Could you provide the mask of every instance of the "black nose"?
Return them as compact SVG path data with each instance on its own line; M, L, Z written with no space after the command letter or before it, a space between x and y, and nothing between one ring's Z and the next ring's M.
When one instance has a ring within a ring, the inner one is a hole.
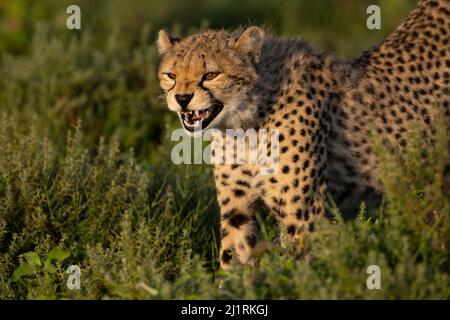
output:
M179 94L175 95L175 97L176 100L183 110L186 109L193 96L193 94L188 94L178 95Z

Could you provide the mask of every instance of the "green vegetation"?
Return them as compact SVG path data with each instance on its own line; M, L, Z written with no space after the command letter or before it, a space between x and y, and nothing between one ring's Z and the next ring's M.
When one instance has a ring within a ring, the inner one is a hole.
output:
M264 238L256 253L257 267L236 266L231 273L218 270L218 213L212 176L208 167L198 165L176 166L170 160L170 130L178 126L177 119L164 108L156 78L157 56L153 39L157 29L164 25L184 35L206 27L230 27L251 22L265 24L279 34L301 34L321 48L334 50L343 57L357 56L361 50L382 40L414 5L413 1L382 1L383 31L368 31L365 27L365 1L328 2L304 1L220 1L206 0L150 3L81 1L83 30L75 32L65 29L65 1L17 1L0 4L0 178L0 298L91 299L180 299L239 298L295 299L328 298L371 299L450 298L450 199L441 179L448 148L443 124L438 126L436 147L423 150L418 143L401 156L390 155L380 144L378 151L383 163L381 170L386 192L382 205L368 214L363 203L357 218L345 222L337 210L332 221L323 220L318 224L316 235L307 241L311 249L309 263L289 250L283 250L271 243L277 232L269 218L264 220ZM372 264L380 265L382 273L382 290L368 290L366 267ZM81 267L81 290L68 290L66 269L70 264Z

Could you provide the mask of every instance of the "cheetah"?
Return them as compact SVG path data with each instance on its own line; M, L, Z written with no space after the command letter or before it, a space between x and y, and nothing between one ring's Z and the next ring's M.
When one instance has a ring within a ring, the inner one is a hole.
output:
M430 143L433 131L432 108L437 105L446 123L450 125L450 55L449 51L450 29L450 0L419 0L417 6L390 36L352 61L343 61L330 54L315 50L301 39L276 37L256 26L230 32L223 30L211 30L179 40L163 29L159 33L157 42L161 58L158 74L169 109L177 113L185 130L191 132L200 122L203 130L210 128L221 130L232 128L277 129L279 145L278 169L274 174L262 175L258 164L213 164L213 170L221 218L220 264L223 269L229 269L232 257L242 264L252 264L252 253L258 240L258 226L253 204L260 200L273 212L283 234L295 240L313 231L317 218L325 214L325 201L328 193L339 203L349 197L356 197L370 190L382 193L383 188L377 176L378 164L371 135L374 128L395 150L401 151L408 143L404 135L414 127L420 126L425 143Z

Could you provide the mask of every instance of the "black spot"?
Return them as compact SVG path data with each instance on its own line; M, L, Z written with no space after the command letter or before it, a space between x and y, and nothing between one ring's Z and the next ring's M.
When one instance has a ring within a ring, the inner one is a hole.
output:
M234 209L228 212L223 215L223 219L228 220L229 224L233 227L235 228L239 228L240 226L249 222L250 221L249 217L243 214L238 212L238 211Z
M288 226L287 230L288 234L291 234L289 235L294 236L296 231L296 229L295 225L292 225L292 224Z
M241 197L245 196L246 192L241 189L234 189L233 191L236 197Z
M305 112L306 110L306 114L310 115L312 112L312 111L311 107L307 106L309 107L306 107Z
M250 184L246 181L242 180L237 180L236 183L241 186L245 187L250 188Z
M303 164L303 169L306 170L309 166L309 161L310 160L306 159Z
M232 258L231 251L230 249L225 249L227 250L224 250L222 254L221 259L223 263L229 263L229 262L231 259Z
M307 208L304 212L304 216L303 214L304 218L304 220L307 221L309 220L309 212Z
M305 195L309 190L310 189L309 184L308 186L307 184L303 186L302 190Z
M285 206L286 204L286 202L281 198L272 197L272 201L279 206Z

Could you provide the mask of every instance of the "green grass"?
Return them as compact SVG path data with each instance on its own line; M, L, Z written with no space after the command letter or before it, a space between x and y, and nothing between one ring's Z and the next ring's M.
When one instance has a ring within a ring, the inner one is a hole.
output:
M437 147L426 151L425 157L420 161L423 150L412 147L403 157L395 157L383 151L379 151L384 164L381 169L386 191L385 201L376 218L367 218L363 204L357 219L345 223L336 209L334 219L321 221L314 236L309 241L311 262L307 262L290 251L281 249L264 240L257 248L255 268L236 266L232 272L217 271L217 211L209 169L202 167L174 167L168 160L168 153L163 150L147 169L138 164L132 153L120 152L117 143L106 144L102 140L94 150L83 147L84 139L78 127L70 131L65 150L57 152L45 133L31 127L19 133L15 126L16 119L6 117L1 121L0 140L0 202L0 298L42 298L203 299L217 298L248 299L286 299L347 298L352 299L393 298L450 299L449 255L450 235L450 202L442 184L443 161L446 157L445 130L439 130ZM70 256L54 264L55 269L51 272L42 267L32 266L31 271L15 280L11 278L14 271L26 262L22 254L34 251L43 261L54 248L60 248ZM65 286L65 267L77 264L82 269L82 290L70 291ZM380 265L382 273L382 290L368 290L365 285L367 277L366 268L372 264ZM271 224L266 226L271 233Z
M424 149L414 134L410 141L415 141L404 155L391 155L380 142L377 149L381 162L381 176L386 189L382 204L368 213L363 203L356 219L346 220L331 206L335 218L318 222L316 234L308 240L309 262L290 249L282 249L272 243L278 232L271 219L263 217L263 240L256 250L254 268L236 265L231 273L218 270L219 215L210 167L200 165L175 166L170 160L170 131L179 125L162 103L156 78L157 54L152 40L159 25L168 25L185 34L206 27L200 23L206 15L214 27L248 23L245 17L233 17L236 1L227 1L221 6L205 0L197 2L200 11L189 21L177 18L188 4L182 1L172 8L159 1L148 12L135 3L124 9L116 2L90 10L96 1L82 4L86 24L82 32L69 33L63 29L59 2L46 1L22 12L19 4L27 1L8 2L9 17L19 21L17 33L0 33L1 60L0 65L0 299L202 299L344 299L450 299L450 197L442 179L445 161L448 157L446 132L442 124L438 126L435 146ZM265 23L278 33L302 34L323 48L335 49L343 56L355 56L364 48L379 41L412 6L409 1L381 2L386 8L386 30L370 33L360 27L360 16L347 16L351 6L325 8L317 2L274 2L267 0L266 7L250 0L245 6L257 22ZM380 266L382 274L382 290L366 289L367 267L372 264ZM81 290L68 290L65 271L70 264L81 267ZM318 23L332 11L338 12L325 24ZM108 21L118 21L118 27L109 28ZM347 39L360 39L349 46ZM45 21L35 25L35 17Z

